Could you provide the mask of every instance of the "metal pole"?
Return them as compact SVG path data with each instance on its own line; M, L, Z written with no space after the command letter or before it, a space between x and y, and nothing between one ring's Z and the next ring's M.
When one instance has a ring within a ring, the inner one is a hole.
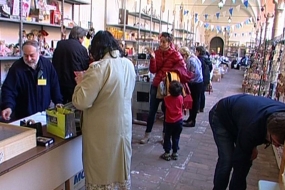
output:
M104 28L106 31L107 27L107 18L108 12L107 14L108 8L108 0L105 0L105 11L104 24ZM93 0L91 0L91 1L92 1Z
M64 23L64 18L63 20L64 16L64 0L60 1L62 2L61 7L61 18L62 18L60 22L61 22L61 39L64 39L64 33L63 35L64 27L63 29Z
M168 9L167 20L167 33L169 30L169 11Z
M20 52L20 56L23 56L22 47L23 43L22 39L23 25L23 18L22 20L23 14L22 16L23 11L22 0L19 0L19 4L20 8L19 11L20 21L20 25L19 38Z
M92 17L93 9L93 1L91 0L90 7L90 28L93 27Z
M122 5L122 7L124 11L123 26L123 39L125 42L125 38L126 24L126 13L127 15L126 6L126 0L123 0Z

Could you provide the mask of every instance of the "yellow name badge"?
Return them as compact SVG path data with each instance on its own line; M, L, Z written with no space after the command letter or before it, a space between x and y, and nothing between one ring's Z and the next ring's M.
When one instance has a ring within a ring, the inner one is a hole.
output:
M47 82L46 83L46 79L38 79L38 85L41 86L45 86Z

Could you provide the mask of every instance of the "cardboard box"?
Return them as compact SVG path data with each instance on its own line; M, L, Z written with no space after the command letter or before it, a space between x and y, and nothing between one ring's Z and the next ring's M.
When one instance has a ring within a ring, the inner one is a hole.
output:
M36 147L36 130L31 128L23 127L21 127L14 125L4 123L0 123L0 164L3 162L8 160L16 156L33 148Z
M67 181L66 190L81 190L85 185L85 177L84 172L85 171L81 170Z
M65 185L65 183L62 184L55 189L53 190L66 190Z

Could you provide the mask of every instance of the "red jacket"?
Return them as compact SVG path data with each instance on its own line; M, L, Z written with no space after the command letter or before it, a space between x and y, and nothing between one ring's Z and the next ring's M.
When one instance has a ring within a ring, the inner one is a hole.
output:
M158 86L159 84L166 75L166 72L171 71L173 71L173 69L176 64L180 64L184 66L186 69L186 65L183 59L183 58L179 52L171 48L167 49L169 50L163 51L159 49L154 52L155 54L155 58L151 58L150 60L150 64L149 69L151 73L155 74L152 85L154 86Z

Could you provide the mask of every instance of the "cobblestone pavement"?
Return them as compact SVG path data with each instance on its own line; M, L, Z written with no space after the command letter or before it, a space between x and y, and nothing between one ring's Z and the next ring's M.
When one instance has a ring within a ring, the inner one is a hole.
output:
M164 151L160 143L162 128L162 124L160 120L156 121L152 133L152 137L149 143L143 145L139 144L139 140L144 136L145 126L133 124L133 140L132 145L133 149L133 153L131 169L132 185L132 190L154 190L158 189L165 190L211 190L215 166L217 158L217 150L208 121L208 113L211 108L220 98L235 94L242 93L241 87L243 72L238 70L231 70L224 75L220 82L213 82L213 92L210 94L206 93L206 107L204 112L198 114L195 128L183 128L180 141L179 157L177 161L166 161L158 158ZM248 186L247 190L257 190L258 179L277 181L279 171L272 148L264 149L264 146L258 147L259 153L258 157L254 162L250 172L247 178Z

